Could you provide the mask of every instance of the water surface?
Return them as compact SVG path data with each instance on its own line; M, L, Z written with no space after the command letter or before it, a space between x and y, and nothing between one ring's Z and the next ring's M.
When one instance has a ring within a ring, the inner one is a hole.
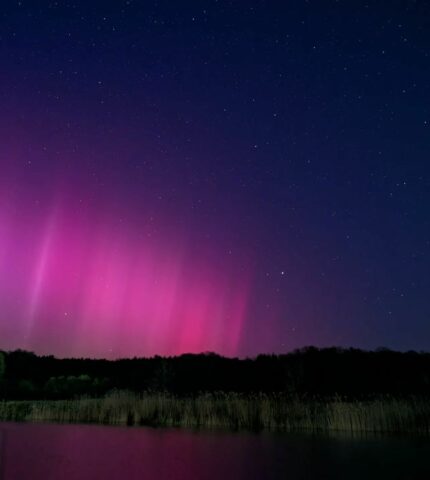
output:
M283 479L293 480L300 479L378 479L401 480L430 479L430 441L424 438L391 437L381 438L316 437L308 435L274 434L265 433L197 432L184 430L116 427L84 425L65 425L0 423L0 480L54 480L95 479L159 480L232 479L239 480L262 479L266 480Z

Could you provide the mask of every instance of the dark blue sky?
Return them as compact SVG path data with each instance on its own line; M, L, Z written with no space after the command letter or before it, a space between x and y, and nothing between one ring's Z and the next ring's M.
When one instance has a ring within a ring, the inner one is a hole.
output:
M68 206L80 223L115 225L128 231L150 234L155 243L178 238L191 263L203 257L209 268L239 283L247 280L246 311L236 350L239 354L287 350L307 344L428 349L430 338L430 222L430 3L423 1L236 1L105 1L35 2L3 1L0 11L0 164L3 171L1 200L12 209L43 223L54 203ZM29 347L49 350L41 330ZM18 345L20 333L7 330L11 345ZM211 340L201 334L197 346L204 350ZM64 352L76 352L65 344Z

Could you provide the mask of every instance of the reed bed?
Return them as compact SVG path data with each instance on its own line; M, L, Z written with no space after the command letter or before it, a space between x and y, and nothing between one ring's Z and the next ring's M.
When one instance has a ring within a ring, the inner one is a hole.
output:
M401 399L390 397L380 397L364 401L347 401L337 397L330 399L301 399L293 396L260 394L256 395L225 394L221 393L204 394L191 398L181 398L161 393L150 393L139 395L127 392L116 392L102 398L83 398L71 400L41 401L8 401L0 402L0 419L6 421L31 421L73 423L95 423L115 425L136 425L231 429L328 432L332 431L392 433L396 432L430 434L430 401L420 397Z

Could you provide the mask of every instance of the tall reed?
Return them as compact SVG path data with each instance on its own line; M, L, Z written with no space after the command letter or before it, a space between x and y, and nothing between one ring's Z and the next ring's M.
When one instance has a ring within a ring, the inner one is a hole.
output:
M389 397L381 397L364 401L346 401L336 397L329 399L302 399L293 396L260 394L254 395L226 394L222 393L204 394L191 398L183 398L161 393L149 393L138 395L128 392L119 391L102 398L82 398L74 400L40 401L12 401L0 402L0 420L57 422L72 423L97 423L117 425L138 425L216 428L256 430L260 429L290 431L301 431L396 432L404 432L430 434L430 403L426 398L416 397L404 399Z

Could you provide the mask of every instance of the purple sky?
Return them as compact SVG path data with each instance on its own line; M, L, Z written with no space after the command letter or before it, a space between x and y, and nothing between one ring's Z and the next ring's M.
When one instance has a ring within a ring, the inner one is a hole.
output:
M430 102L428 79L430 39L426 8L415 2L397 2L390 8L358 2L226 2L184 2L179 10L171 2L77 1L71 3L49 2L37 8L31 1L10 2L2 8L0 58L0 349L22 348L59 355L108 357L180 353L212 350L229 355L254 355L261 352L282 352L308 344L428 350L430 334L429 192Z

